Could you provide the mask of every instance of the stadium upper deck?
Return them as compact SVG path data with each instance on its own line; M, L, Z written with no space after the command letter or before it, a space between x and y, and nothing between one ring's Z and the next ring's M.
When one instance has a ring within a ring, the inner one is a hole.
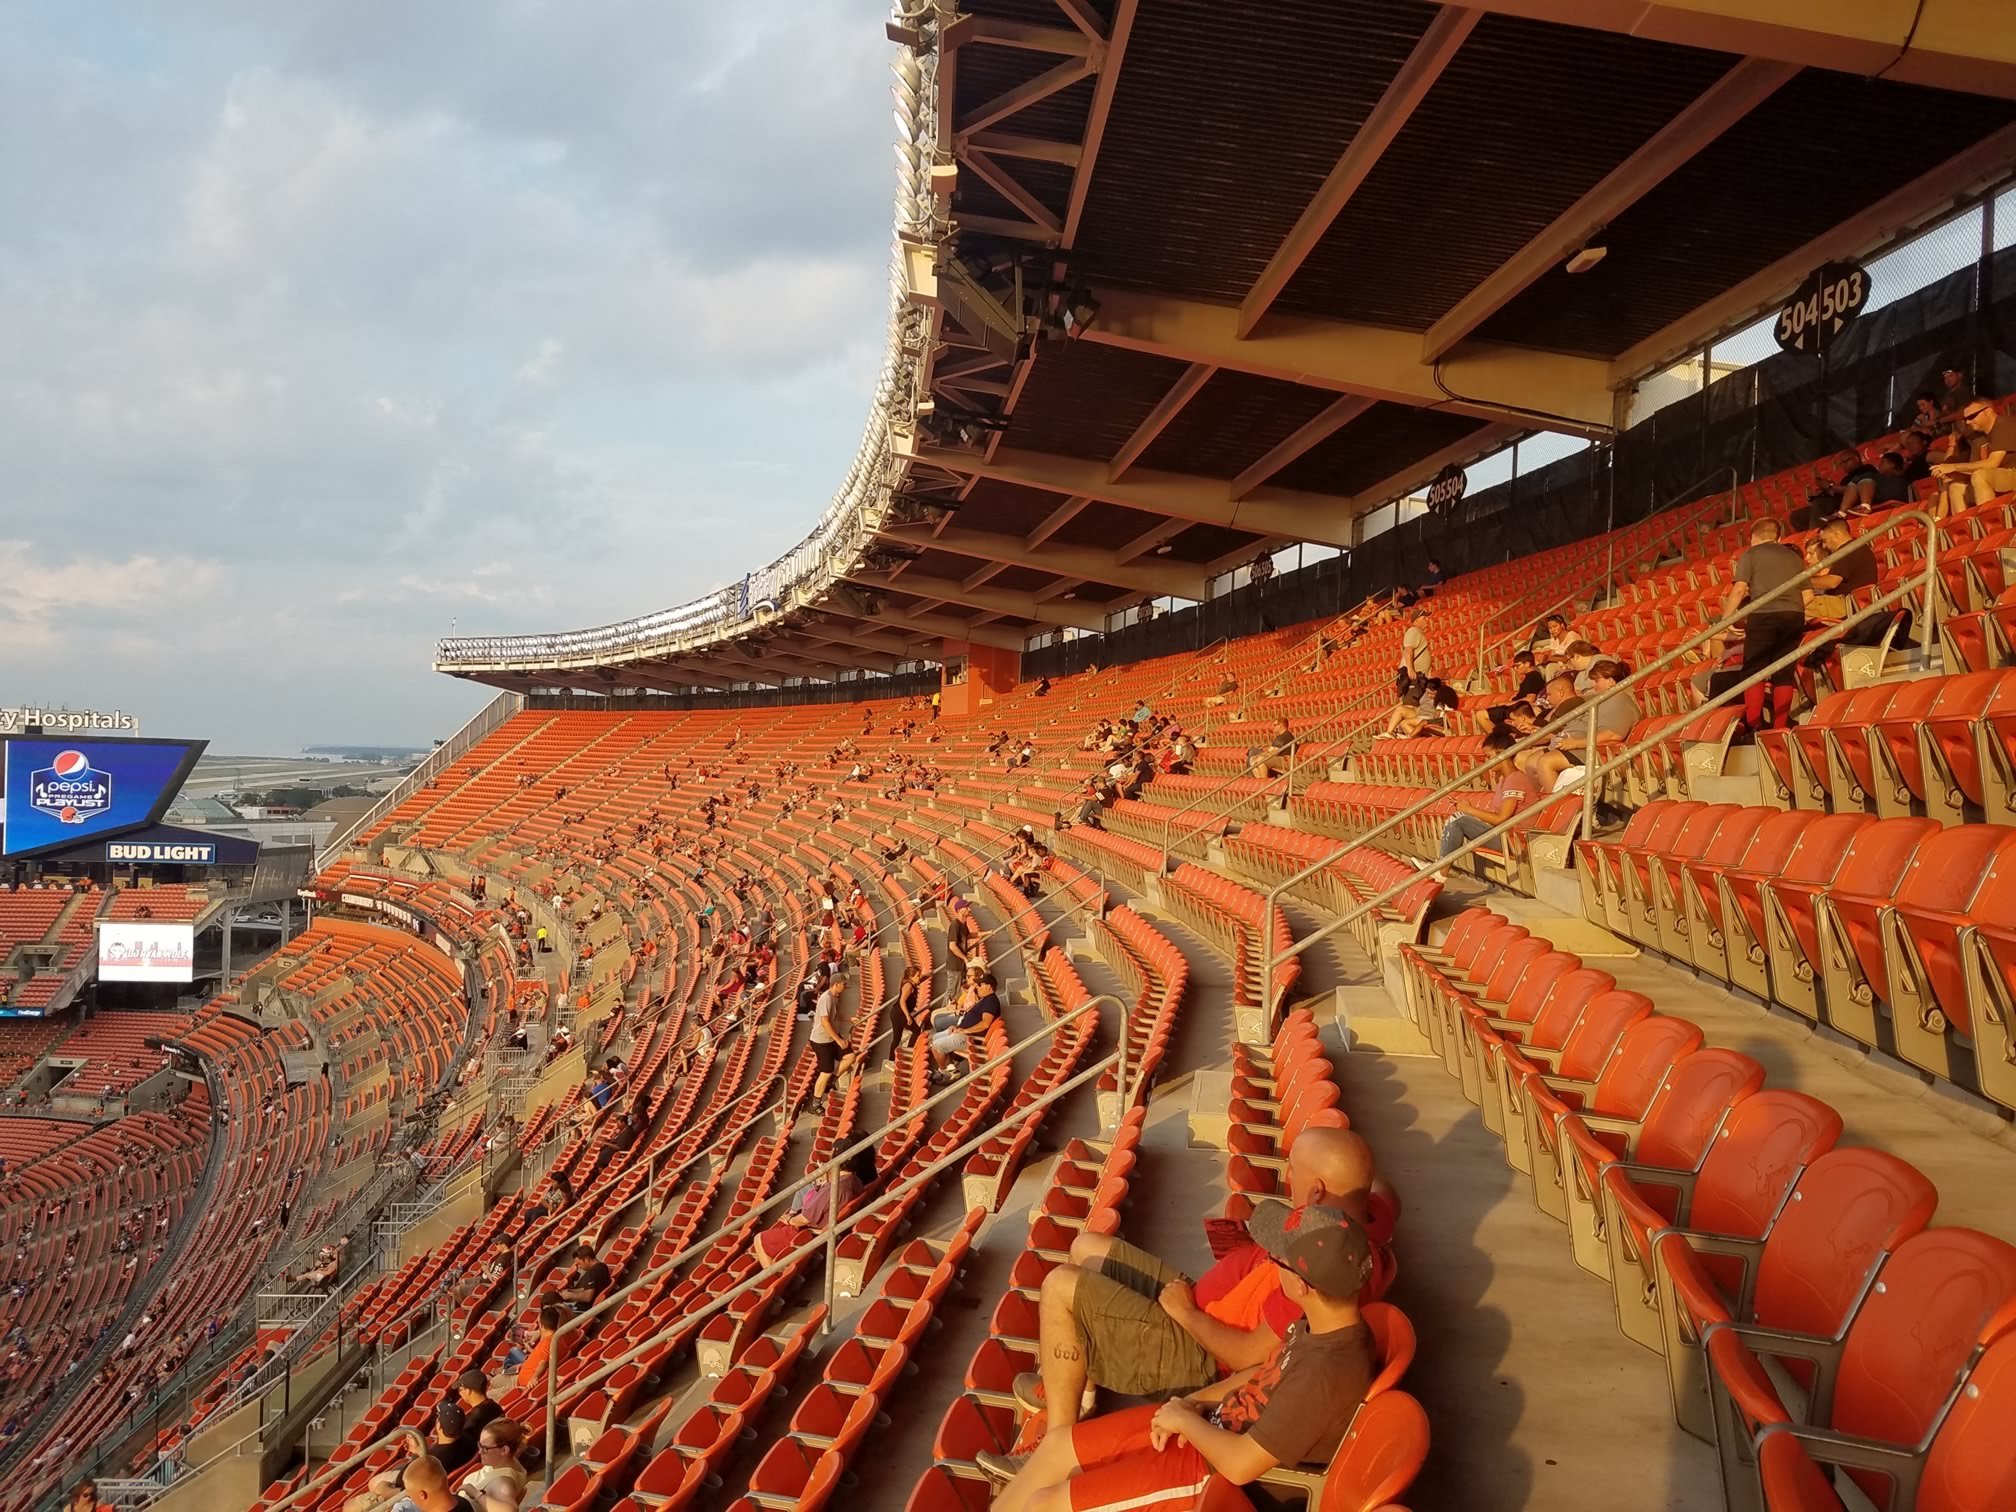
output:
M1774 306L1819 264L1881 246L2005 173L2016 154L2016 42L1978 0L1840 6L1823 0L1491 1L1470 7L1390 0L1233 7L1205 0L926 0L899 9L897 246L887 362L859 454L817 529L788 556L692 604L589 631L443 642L439 669L499 686L682 690L893 669L1068 627L1090 629L1144 597L1204 597L1211 576L1287 541L1353 545L1361 515L1531 429L1609 434L1637 382L1692 344ZM1573 275L1564 261L1598 244L1608 255Z

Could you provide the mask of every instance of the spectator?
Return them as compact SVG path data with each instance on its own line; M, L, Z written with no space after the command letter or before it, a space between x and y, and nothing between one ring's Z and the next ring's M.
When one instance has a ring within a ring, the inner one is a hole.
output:
M1960 414L1960 432L1970 444L1971 456L1966 460L1954 460L1935 465L1930 471L1943 484L1941 503L1935 512L1939 517L1985 503L2003 493L2016 492L2016 415L2001 415L1994 404L1982 399L1970 402Z
M437 1404L428 1440L429 1451L445 1470L453 1472L468 1464L475 1458L476 1436L469 1426L462 1407L454 1400L445 1400Z
M993 1506L1003 1512L1025 1512L1042 1490L1072 1482L1069 1506L1147 1506L1200 1488L1214 1471L1233 1484L1247 1484L1278 1465L1327 1464L1378 1369L1377 1353L1358 1300L1375 1267L1374 1244L1361 1223L1339 1209L1266 1199L1248 1224L1253 1242L1278 1269L1280 1294L1302 1311L1262 1359L1159 1405L1153 1402L1085 1422L1051 1426L1028 1458L981 1452L982 1471L1008 1484Z
M1210 1221L1215 1261L1193 1285L1165 1261L1114 1236L1083 1233L1073 1240L1067 1262L1044 1275L1039 1301L1039 1373L1024 1373L1013 1383L1017 1400L1046 1419L1046 1431L1065 1432L1092 1406L1096 1389L1156 1398L1195 1389L1230 1371L1264 1361L1301 1311L1282 1290L1279 1273L1242 1225ZM1311 1128L1297 1139L1287 1155L1285 1174L1290 1202L1334 1207L1365 1223L1379 1245L1389 1244L1398 1204L1375 1175L1370 1146L1353 1130ZM1382 1253L1381 1284L1391 1279L1391 1263Z
M1222 706L1236 698L1240 690L1240 682L1236 675L1228 668L1219 682L1216 693L1205 698L1204 703L1207 708Z
M947 950L964 968L977 962L984 965L986 958L985 948L980 929L969 905L964 898L955 896L950 903L951 917L947 929Z
M574 1253L574 1262L557 1293L548 1299L568 1305L576 1315L589 1311L612 1284L608 1266L597 1259L592 1244L584 1240L578 1244Z
M1959 418L1966 409L1976 402L1976 391L1963 369L1954 364L1941 369L1939 376L1938 411L1941 420L1949 423Z
M1441 836L1440 855L1446 859L1471 841L1480 839L1541 797L1541 787L1515 757L1504 754L1513 743L1510 733L1493 732L1483 738L1484 751L1500 753L1486 770L1494 786L1482 800L1457 799L1457 814L1446 823Z
M844 1035L838 1020L839 1000L845 986L844 974L835 972L815 999L810 1034L810 1046L817 1068L807 1105L819 1103L831 1089L839 1062Z
M1550 678L1546 685L1542 700L1546 722L1551 723L1575 711L1581 706L1583 699L1573 677L1564 672Z
M1799 553L1781 542L1779 522L1766 518L1754 522L1750 546L1738 557L1721 615L1727 619L1747 602L1752 606L1744 617L1742 678L1746 680L1797 648L1804 633L1803 605L1788 587L1805 569ZM1762 681L1744 691L1744 722L1749 731L1788 727L1796 689L1790 665L1771 676L1768 688Z
M475 1466L459 1483L458 1493L480 1512L518 1512L530 1478L519 1456L528 1436L525 1426L511 1419L497 1418L484 1425L478 1436Z
M975 978L976 996L951 1019L949 1025L933 1035L929 1047L934 1066L932 1081L937 1085L957 1078L955 1064L963 1055L970 1067L981 1062L981 1048L988 1025L1002 1016L995 977L983 971Z
M1644 716L1631 691L1611 692L1630 672L1621 661L1603 658L1591 667L1591 697L1596 700L1595 713L1598 749L1621 745ZM1571 723L1556 734L1548 749L1530 753L1525 766L1541 790L1554 791L1567 786L1581 776L1589 758L1587 719Z
M549 1303L541 1307L538 1316L538 1336L532 1347L515 1362L517 1367L516 1384L522 1390L542 1390L548 1358L552 1351L554 1335L566 1319L565 1310L558 1305ZM508 1353L505 1362L508 1367L514 1363Z
M64 1504L63 1512L112 1512L110 1505L100 1501L94 1479L86 1478L74 1486Z
M897 1042L895 1052L900 1055L906 1045L931 1031L931 979L921 966L904 966L903 978L895 991L895 1015L897 1019Z
M1038 680L1033 690L1033 697L1042 698L1047 696L1051 688L1051 680L1046 676L1041 676Z
M410 1503L415 1512L481 1512L470 1499L449 1490L448 1472L441 1461L424 1453L405 1467L402 1478L405 1495L402 1501ZM394 1503L394 1512L406 1512L399 1503Z
M1854 596L1865 589L1872 592L1879 587L1879 567L1867 541L1851 546L1856 537L1846 520L1830 520L1821 527L1819 542L1823 558L1850 548L1832 564L1816 572L1804 597L1804 611L1809 621L1821 624L1839 624L1855 612ZM1863 646L1880 644L1894 619L1899 623L1899 635L1907 635L1910 627L1910 610L1901 606L1891 613L1877 613L1866 616L1839 636L1829 637L1806 665L1819 665L1835 646Z
M783 1219L760 1232L755 1243L761 1261L771 1264L796 1247L804 1237L823 1231L835 1213L829 1206L829 1181L820 1176L800 1190ZM831 1200L842 1214L877 1177L873 1146L859 1151L844 1164L832 1182Z
M1422 592L1427 595L1432 595L1446 583L1447 575L1438 558L1430 556L1427 563L1427 569L1422 586Z
M1040 893L1040 878L1052 859L1049 851L1036 837L1032 826L1024 825L1017 833L1009 860L1009 881L1027 898L1034 900Z
M1908 491L1918 482L1930 478L1932 464L1928 454L1928 438L1921 432L1910 430L1900 436L1896 450L1903 462L1901 475Z
M1275 721L1275 730L1264 744L1247 749L1247 758L1251 775L1258 778L1270 779L1278 775L1274 767L1292 761L1296 753L1297 743L1288 720L1283 716Z
M1398 682L1403 685L1417 678L1426 678L1433 675L1433 657L1425 626L1427 611L1417 608L1408 616L1407 627L1402 636Z
M1153 710L1146 697L1137 699L1137 703L1130 717L1132 723L1138 728L1148 723L1153 718Z
M1568 617L1559 611L1546 615L1541 632L1532 645L1536 662L1554 661L1567 653L1569 647L1581 638L1574 630Z
M1528 699L1539 697L1544 691L1546 679L1536 665L1534 653L1530 650L1522 650L1514 653L1510 669L1515 699Z

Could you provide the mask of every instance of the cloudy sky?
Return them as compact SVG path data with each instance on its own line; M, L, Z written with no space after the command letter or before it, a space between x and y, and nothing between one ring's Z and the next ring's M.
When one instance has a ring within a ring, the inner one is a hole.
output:
M894 165L884 0L286 0L8 0L0 19L0 702L125 708L152 734L208 736L220 752L285 754L311 742L414 742L449 735L486 695L428 670L432 642L442 634L573 628L681 602L770 559L809 530L853 455L881 354Z

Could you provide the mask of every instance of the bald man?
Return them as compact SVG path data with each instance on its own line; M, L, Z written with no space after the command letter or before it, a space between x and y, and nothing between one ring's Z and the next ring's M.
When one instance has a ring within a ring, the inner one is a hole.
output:
M405 1501L410 1501L418 1512L478 1512L469 1500L449 1490L448 1473L439 1460L430 1455L422 1455L405 1466L402 1481Z
M1240 1236L1194 1285L1159 1258L1112 1236L1081 1233L1071 1246L1069 1261L1046 1274L1040 1287L1038 1370L1018 1376L1014 1392L1023 1407L1046 1418L1045 1433L1072 1427L1088 1407L1082 1400L1091 1387L1104 1387L1126 1396L1159 1397L1194 1391L1216 1382L1222 1374L1262 1363L1303 1310L1283 1292L1277 1265L1251 1237ZM1359 1221L1376 1242L1374 1277L1366 1295L1377 1295L1391 1275L1385 1254L1398 1206L1376 1177L1370 1146L1348 1129L1305 1129L1287 1154L1289 1202L1339 1209Z

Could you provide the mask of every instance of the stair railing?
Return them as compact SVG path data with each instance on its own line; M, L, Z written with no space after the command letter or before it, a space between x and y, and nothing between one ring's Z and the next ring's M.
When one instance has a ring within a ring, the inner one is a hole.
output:
M1587 758L1580 777L1558 791L1545 794L1412 876L1382 890L1278 952L1271 932L1262 932L1263 981L1271 982L1276 967L1395 899L1423 876L1439 873L1553 804L1565 792L1580 791L1585 832L1591 827L1595 795L1606 775L1673 736L1669 725L1602 760L1596 760L1596 717L1601 698L1591 698L1585 707L1554 719L1403 809L1274 885L1265 896L1270 909L1290 889L1327 869L1347 853L1391 832L1449 796L1467 788L1481 769L1534 748L1579 724L1587 728ZM1923 525L1927 549L1922 570L1842 620L1830 639L1883 610L1905 605L1922 593L1921 645L1936 644L1938 524L1925 510L1911 509L1892 512L1875 529L1856 537L1768 593L1748 598L1740 607L1616 684L1607 696L1630 691L1653 674L1678 663L1687 652L1722 636L1759 606L1792 594L1855 550L1868 548L1875 538L1912 522ZM1718 708L1814 653L1803 640L1799 646L1695 707L1689 717Z

